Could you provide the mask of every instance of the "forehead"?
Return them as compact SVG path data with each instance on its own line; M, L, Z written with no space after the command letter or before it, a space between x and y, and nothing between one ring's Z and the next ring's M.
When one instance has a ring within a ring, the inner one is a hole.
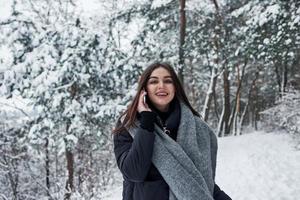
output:
M163 67L159 67L154 70L153 71L150 76L150 78L153 77L160 77L171 76L170 72L164 68Z

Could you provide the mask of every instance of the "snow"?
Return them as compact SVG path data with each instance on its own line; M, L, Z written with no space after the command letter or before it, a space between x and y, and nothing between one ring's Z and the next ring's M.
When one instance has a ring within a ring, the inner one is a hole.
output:
M78 0L77 2L77 6L78 12L85 13L83 14L87 16L88 17L93 17L93 16L96 12L100 14L101 12L98 11L102 10L103 12L103 7L102 9L100 3L95 1L96 0L91 0L87 1L83 0Z
M72 134L70 134L68 135L64 138L70 142L73 142L75 145L78 141L78 138L74 135Z
M217 165L216 182L232 199L245 200L293 200L300 199L300 151L296 151L291 137L287 134L275 133L266 133L261 131L233 137L233 136L218 139L219 148ZM122 200L122 187L120 182L112 187L104 196L105 200Z
M215 7L213 3L209 0L194 0L192 1L186 1L186 7L185 9L189 11L200 11L205 13L207 14L216 12L215 11ZM218 1L218 4L220 5L224 4L222 2Z
M30 105L29 107L30 102L29 100L23 99L23 98L19 96L13 95L12 98L7 99L7 98L4 97L0 97L0 113L2 113L3 115L4 112L12 114L12 113L16 113L18 116L23 117L25 114L26 112L26 115L32 115L33 113L33 109Z
M264 199L281 200L292 200L299 199L300 195L300 151L296 151L290 137L285 134L256 132L251 134L243 135L240 137L230 137L219 139L219 150L216 181L220 186L225 191L234 199L249 200Z
M292 40L290 38L286 40L285 41L286 46L287 45L291 44Z
M167 4L171 2L171 0L154 0L152 3L151 8L154 9L162 6Z
M267 45L270 43L270 39L269 38L265 38L263 41L264 44Z
M0 72L5 72L5 69L6 71L8 67L6 66L10 66L13 62L13 58L12 53L8 46L9 45L5 45L1 44L0 49ZM0 12L1 14L1 10Z
M0 11L1 15L0 16L0 20L4 20L8 18L10 16L11 12L11 7L12 1L10 0L0 0Z

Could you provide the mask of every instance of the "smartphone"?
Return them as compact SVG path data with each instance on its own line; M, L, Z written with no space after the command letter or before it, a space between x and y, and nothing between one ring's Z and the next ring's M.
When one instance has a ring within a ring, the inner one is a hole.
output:
M144 94L143 99L144 106L145 104L147 107L147 92L145 91L147 90L143 89L144 92L146 92L146 94Z
M147 94L146 93L143 97L143 102L145 106L147 104L146 101L147 96L146 98Z

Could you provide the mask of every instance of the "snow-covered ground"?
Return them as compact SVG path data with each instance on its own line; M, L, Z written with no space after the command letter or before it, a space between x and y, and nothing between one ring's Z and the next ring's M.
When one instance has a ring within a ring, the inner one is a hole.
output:
M225 192L231 196L233 200L300 200L300 151L294 148L295 144L289 135L276 133L255 132L236 137L231 137L219 138L219 145L216 182ZM105 196L104 200L121 200L122 186L119 184L113 187Z

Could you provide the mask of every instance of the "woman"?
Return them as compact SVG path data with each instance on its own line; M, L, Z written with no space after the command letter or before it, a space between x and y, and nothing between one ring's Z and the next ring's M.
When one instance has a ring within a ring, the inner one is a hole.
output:
M231 200L214 182L216 164L217 140L215 135L212 131L200 118L200 116L191 106L176 74L172 67L165 63L155 63L146 68L140 78L136 96L131 104L121 117L114 132L114 150L118 166L124 178L123 185L123 200L209 200L218 199Z

